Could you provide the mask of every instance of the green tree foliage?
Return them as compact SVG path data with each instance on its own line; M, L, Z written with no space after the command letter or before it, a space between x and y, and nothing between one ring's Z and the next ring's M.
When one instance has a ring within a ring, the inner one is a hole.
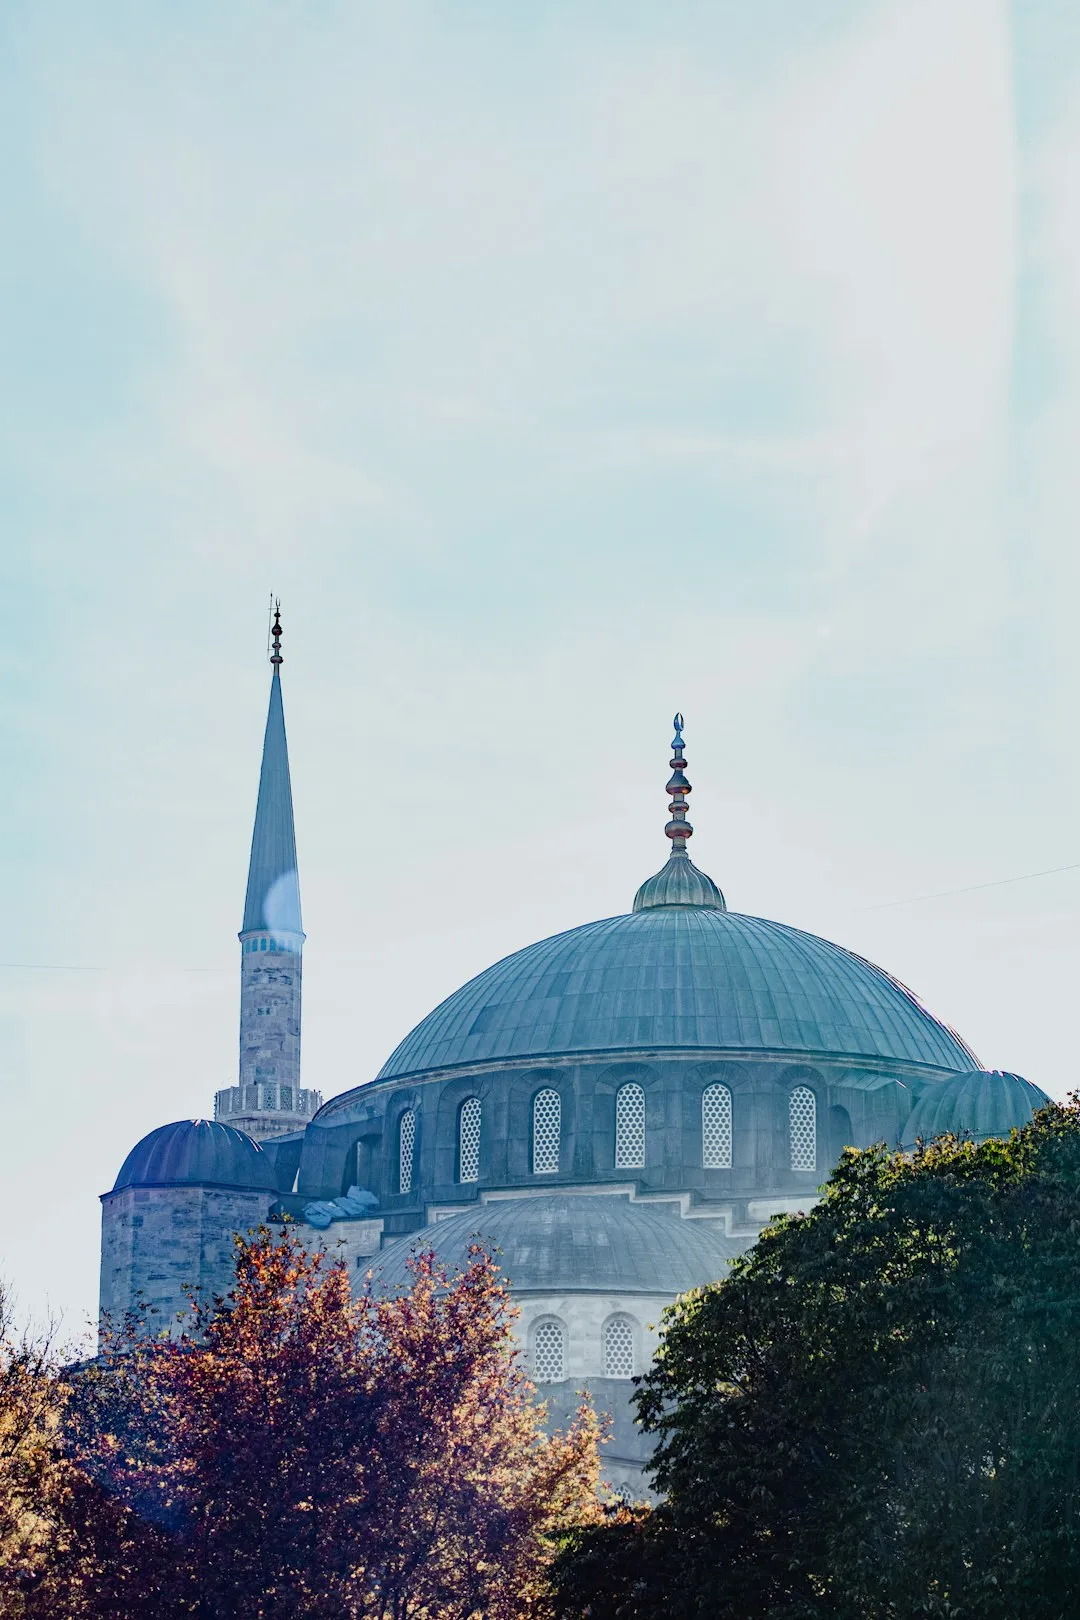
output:
M816 1620L889 1620L932 1614L960 1620L1056 1620L1077 1612L1080 1556L1080 1111L1051 1107L1010 1139L976 1146L945 1138L910 1157L848 1150L811 1214L777 1220L723 1281L686 1297L667 1313L661 1355L638 1392L640 1416L659 1441L653 1476L665 1499L655 1511L574 1534L557 1573L559 1613L602 1620L753 1620L763 1616Z
M410 1286L390 1297L369 1286L353 1297L345 1265L307 1254L289 1234L263 1231L237 1245L236 1285L227 1300L199 1309L184 1337L151 1339L128 1331L66 1385L48 1436L47 1454L78 1488L67 1499L59 1492L51 1559L45 1539L39 1560L41 1579L22 1584L16 1616L112 1619L147 1614L158 1620L286 1620L525 1620L548 1612L546 1573L557 1541L573 1524L597 1518L597 1423L586 1407L566 1434L550 1435L512 1345L512 1308L493 1261L477 1249L463 1273L448 1276L428 1253L414 1258Z

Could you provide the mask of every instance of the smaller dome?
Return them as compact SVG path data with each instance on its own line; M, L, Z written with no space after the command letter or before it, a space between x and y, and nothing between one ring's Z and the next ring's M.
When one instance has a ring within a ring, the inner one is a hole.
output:
M113 1192L132 1186L202 1185L268 1191L276 1190L271 1159L253 1138L229 1125L201 1119L188 1119L162 1126L148 1134L128 1154L114 1184Z
M687 854L674 850L663 868L640 886L635 896L632 910L636 912L655 907L701 907L723 911L727 909L723 894L712 878L696 867Z
M682 1219L675 1207L633 1202L624 1194L590 1194L544 1195L491 1201L444 1218L423 1229L393 1240L371 1261L385 1283L394 1286L407 1282L406 1258L417 1249L431 1248L450 1270L466 1267L470 1243L480 1242L490 1249L515 1294L560 1292L565 1290L674 1295L719 1279L726 1273L728 1262L746 1246L725 1236L720 1221Z
M1022 1127L1030 1122L1035 1111L1052 1101L1038 1086L1018 1075L1003 1071L974 1070L927 1087L913 1108L903 1131L902 1144L904 1148L914 1147L919 1140L928 1141L940 1135L950 1134L980 1141L993 1137L1007 1137L1012 1129Z

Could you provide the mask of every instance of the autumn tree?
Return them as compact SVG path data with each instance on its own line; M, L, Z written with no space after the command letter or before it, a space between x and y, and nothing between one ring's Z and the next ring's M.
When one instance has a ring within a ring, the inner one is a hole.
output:
M642 1421L659 1441L652 1474L665 1499L655 1511L576 1533L557 1574L559 1612L602 1620L743 1620L782 1616L797 1620L890 1620L933 1614L960 1620L1056 1620L1074 1612L1080 1574L1080 1115L1074 1107L1045 1109L1011 1139L975 1145L946 1139L910 1156L848 1151L811 1214L778 1220L723 1281L684 1299L667 1313L661 1354L637 1395Z
M237 1242L236 1284L227 1300L198 1308L182 1339L130 1341L95 1370L93 1444L82 1439L83 1465L168 1539L168 1579L160 1580L154 1613L188 1612L209 1620L321 1616L342 1620L520 1620L544 1612L547 1568L555 1539L573 1524L597 1517L597 1424L586 1408L567 1434L549 1435L512 1343L513 1311L493 1260L477 1249L464 1272L450 1276L426 1253L413 1258L409 1287L386 1294L373 1279L354 1297L344 1264L309 1256L287 1230Z

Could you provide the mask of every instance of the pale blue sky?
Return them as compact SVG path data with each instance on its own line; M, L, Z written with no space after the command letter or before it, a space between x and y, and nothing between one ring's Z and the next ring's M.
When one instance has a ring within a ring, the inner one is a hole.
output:
M740 908L836 937L900 975L993 1066L1013 1067L1060 1096L1073 1087L1080 872L892 909L877 904L1080 861L1075 710L1080 689L1080 23L1075 5L1044 0L769 0L668 4L144 3L13 2L0 18L0 444L4 961L72 967L0 969L0 1034L8 1172L3 1268L30 1309L50 1299L76 1328L95 1301L99 1195L138 1136L159 1123L205 1110L235 1074L239 922L266 696L265 603L271 587L284 599L285 679L306 924L304 1075L328 1095L371 1076L403 1032L468 975L535 937L626 908L639 881L661 863L670 714L685 711L697 858Z

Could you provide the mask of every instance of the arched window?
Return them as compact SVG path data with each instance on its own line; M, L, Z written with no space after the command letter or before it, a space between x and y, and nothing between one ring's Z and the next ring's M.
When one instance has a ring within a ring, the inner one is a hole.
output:
M482 1109L480 1100L474 1096L462 1103L459 1113L459 1182L464 1183L479 1181L479 1155Z
M404 1194L410 1192L412 1187L414 1153L416 1130L416 1118L413 1110L409 1110L402 1114L399 1124L399 1191Z
M705 1088L702 1094L702 1140L703 1166L707 1168L732 1168L733 1155L732 1094L724 1084L711 1084Z
M634 1168L643 1167L645 1163L645 1092L639 1084L631 1082L621 1087L616 1094L615 1168Z
M533 1174L558 1172L560 1157L561 1117L561 1099L558 1092L546 1087L535 1095L533 1103Z
M812 1171L817 1168L816 1118L816 1098L810 1087L799 1085L791 1091L789 1099L789 1137L791 1170Z
M533 1334L533 1378L536 1383L550 1383L562 1381L565 1376L565 1331L561 1321L548 1317L537 1323Z
M632 1322L626 1316L612 1316L605 1322L603 1332L603 1363L604 1377L627 1379L635 1374L635 1354L634 1331Z

